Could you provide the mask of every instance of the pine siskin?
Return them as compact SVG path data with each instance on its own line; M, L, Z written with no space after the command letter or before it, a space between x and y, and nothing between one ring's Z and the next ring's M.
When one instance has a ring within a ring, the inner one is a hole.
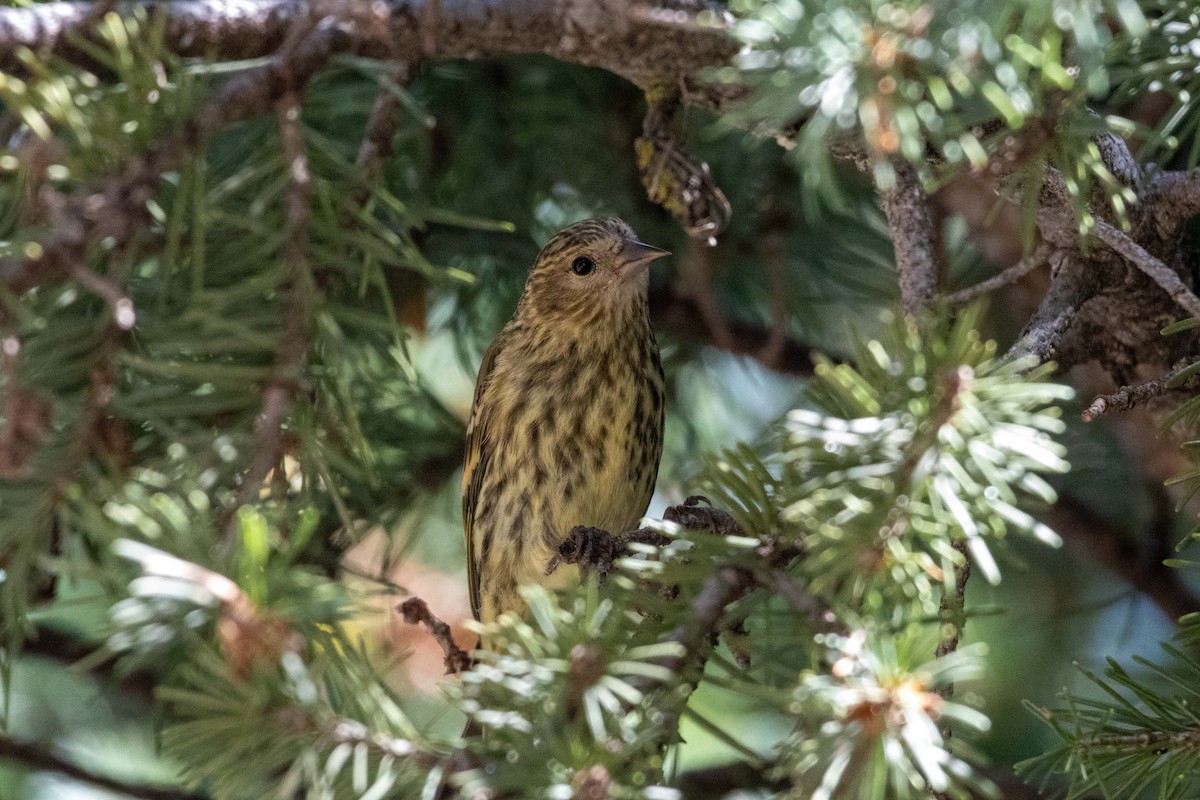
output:
M516 588L526 582L562 586L570 580L563 569L548 578L544 570L560 543L577 524L621 533L636 526L651 499L663 445L664 377L648 314L648 264L669 253L639 242L631 228L618 218L581 221L557 233L537 255L515 314L486 352L478 376L470 420L462 487L471 605L475 617L487 623L506 611L524 609Z

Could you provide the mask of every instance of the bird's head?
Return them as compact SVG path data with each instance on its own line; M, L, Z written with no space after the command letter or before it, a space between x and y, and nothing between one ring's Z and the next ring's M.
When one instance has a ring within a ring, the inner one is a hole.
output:
M584 322L644 306L648 288L648 266L655 260L670 254L666 251L640 242L629 225L617 218L598 218L578 222L557 233L541 250L532 269L521 300L521 311L541 320L572 318Z

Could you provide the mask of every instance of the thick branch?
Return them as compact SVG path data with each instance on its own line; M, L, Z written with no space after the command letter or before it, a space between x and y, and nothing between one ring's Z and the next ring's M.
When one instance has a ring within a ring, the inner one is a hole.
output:
M728 64L738 47L726 33L724 12L694 3L667 3L661 8L623 0L590 3L529 0L518 2L489 2L485 0L381 0L358 4L344 51L369 57L482 58L521 53L541 53L584 65L605 68L641 86L679 86L686 102L715 107L744 92L741 88L701 83L697 77L704 68ZM220 60L256 58L272 54L286 37L293 19L324 8L324 4L308 0L182 0L167 3L145 2L138 4L163 17L167 49L180 55ZM62 2L0 11L0 70L20 69L15 53L19 47L50 51L81 61L83 54L70 45L68 34L83 30L88 5ZM353 4L339 3L335 6L344 9ZM704 20L696 12L708 11Z
M1150 278L1167 293L1182 308L1192 316L1200 319L1200 299L1184 283L1176 271L1151 254L1126 234L1104 221L1096 220L1095 230L1097 237L1122 256L1131 264Z
M889 233L895 250L895 258L903 307L906 313L914 315L926 308L932 301L937 289L937 269L934 261L933 230L927 196L915 169L906 162L897 160L894 165L896 182L893 187L880 190L880 200L888 222Z
M1181 171L1161 173L1153 177L1138 203L1147 209L1156 223L1160 235L1165 238L1174 236L1183 222L1200 213L1200 168L1186 172Z
M123 781L94 773L60 757L50 750L38 745L18 741L7 735L0 733L0 759L18 762L34 770L57 772L70 778L117 793L146 800L206 800L204 795L190 793L180 789L170 789Z

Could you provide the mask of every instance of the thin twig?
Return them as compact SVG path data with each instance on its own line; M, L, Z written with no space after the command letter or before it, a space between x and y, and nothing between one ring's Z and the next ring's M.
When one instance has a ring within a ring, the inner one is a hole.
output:
M1083 422L1091 422L1104 414L1128 410L1146 403L1168 392L1167 382L1173 377L1169 374L1134 386L1121 386L1118 391L1110 394L1097 396L1081 415Z
M95 773L66 760L42 746L19 741L6 734L0 733L0 759L18 762L33 770L52 771L112 792L146 800L207 800L207 796L182 790L124 781Z
M970 573L970 562L967 556L967 544L965 539L959 538L952 541L951 545L962 557L962 562L956 570L954 590L944 592L939 609L939 618L942 628L934 655L940 659L956 651L966 622L965 605L965 592ZM953 684L949 684L938 691L945 698L953 697L954 689Z
M443 650L446 674L458 674L473 667L474 659L454 641L450 626L432 613L424 600L418 597L411 597L397 607L408 625L423 625L437 641Z
M253 502L269 472L279 461L283 425L289 413L303 377L313 322L314 291L307 261L309 245L308 234L310 179L300 117L301 99L299 94L289 93L278 103L277 122L289 178L285 192L285 219L286 237L280 253L284 277L281 285L283 336L272 377L263 388L261 411L256 420L251 462L243 475L237 498L237 507Z
M1047 244L1043 243L1035 248L1033 252L994 276L969 287L957 291L947 296L946 301L951 304L962 304L970 302L983 295L1016 282L1030 272L1047 263L1051 249Z
M1113 226L1101 220L1095 222L1095 232L1099 238L1162 288L1176 303L1193 317L1200 318L1200 299L1184 283L1177 272L1153 255L1127 235Z

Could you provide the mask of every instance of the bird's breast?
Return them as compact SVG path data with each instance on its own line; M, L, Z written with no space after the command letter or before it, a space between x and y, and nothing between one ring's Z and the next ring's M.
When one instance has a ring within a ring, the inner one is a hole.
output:
M529 515L548 547L556 546L575 524L619 532L636 525L649 502L661 450L663 392L661 372L652 338L649 347L636 339L610 348L562 347L551 353L544 352L507 372L497 391L506 420L504 438L524 445L501 449L510 453L502 467L515 476L517 483L530 486Z

